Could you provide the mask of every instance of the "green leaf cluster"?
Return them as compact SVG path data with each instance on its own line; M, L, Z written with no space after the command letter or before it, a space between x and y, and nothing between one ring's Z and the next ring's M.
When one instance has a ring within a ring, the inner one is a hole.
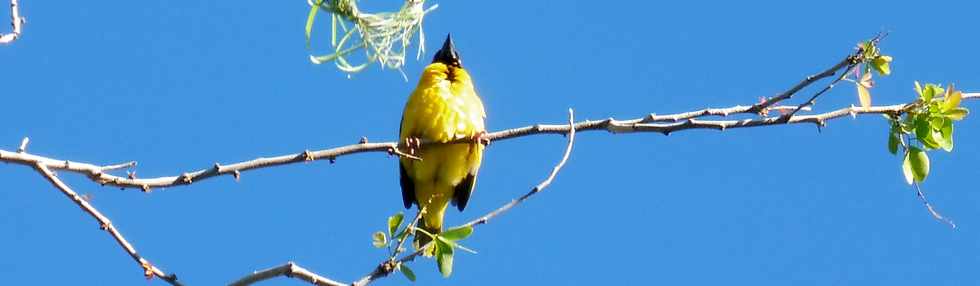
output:
M927 84L923 87L919 82L915 82L915 90L918 96L918 100L906 108L903 117L894 114L885 116L891 121L888 142L888 151L893 154L898 154L900 147L904 148L902 169L907 183L912 184L924 181L930 172L930 162L926 151L938 149L951 152L954 146L953 141L954 122L961 120L969 113L968 109L961 107L962 93L951 85L945 88L937 84Z
M414 235L425 235L433 238L431 243L427 245L423 252L427 256L435 256L440 273L445 277L449 277L452 272L455 249L461 249L468 252L477 253L461 245L459 241L468 238L473 232L472 226L463 226L450 229L441 233L435 234L429 233L422 229L416 229L411 223L402 227L404 220L404 214L400 212L387 218L387 232L382 231L378 231L372 234L372 245L377 248L389 247L389 254L394 257L405 249L391 249L392 245L398 248L400 243ZM399 263L397 269L404 274L407 279L414 282L416 277L413 271L404 263Z
M867 108L871 106L871 95L870 90L874 84L872 80L872 70L882 76L886 76L890 74L890 64L893 60L892 56L882 55L880 50L875 41L866 41L857 45L861 52L859 60L862 64L860 71L855 70L856 80L848 80L854 82L857 89L857 92L861 106Z

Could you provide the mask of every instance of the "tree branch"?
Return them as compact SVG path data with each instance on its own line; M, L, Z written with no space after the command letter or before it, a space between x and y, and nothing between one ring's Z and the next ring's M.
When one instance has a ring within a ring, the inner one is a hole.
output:
M231 286L245 286L280 276L283 276L297 279L305 281L313 285L324 286L344 286L345 284L328 279L299 266L292 262L287 262L286 264L279 266L255 272L242 278L228 285Z
M155 266L138 254L136 250L122 235L114 226L110 220L87 201L75 192L63 182L45 165L41 163L37 163L34 168L44 176L47 180L86 212L100 223L100 228L108 232L116 241L144 270L144 275L148 278L157 277L173 285L177 286L182 285L174 274L167 274Z
M11 14L12 32L9 34L0 34L0 44L9 44L18 39L22 32L22 26L26 19L20 16L18 6L18 0L11 0Z
M151 178L121 177L106 172L124 166L135 166L136 162L105 166L101 166L87 163L56 159L32 154L26 152L20 153L0 149L0 161L30 166L41 164L49 168L63 170L83 174L99 184L127 188L137 188L147 192L154 188L170 187L191 184L198 181L222 175L232 175L237 179L243 171L289 164L319 160L326 160L333 162L339 157L358 153L381 152L397 155L401 147L398 142L369 143L363 140L361 143L314 151L307 151L267 158L261 158L225 165L215 163L213 167L185 173L181 175ZM613 133L653 132L667 135L673 132L691 129L710 129L721 130L750 127L803 123L812 123L822 127L826 121L849 115L870 114L902 114L911 103L884 106L874 106L867 108L851 107L814 115L795 115L787 117L764 117L752 119L728 120L700 120L699 117L714 116L726 117L747 112L756 106L736 106L725 108L711 108L674 114L662 115L651 114L641 118L626 120L609 119L597 121L581 121L573 125L576 132L604 130ZM570 130L568 125L537 125L528 126L498 131L487 134L481 138L493 141L504 140L539 134L566 134ZM980 98L980 93L963 93L963 100L972 100ZM767 110L794 110L798 106L774 106ZM471 143L472 139L462 138L448 143ZM422 142L424 144L444 144L442 143Z

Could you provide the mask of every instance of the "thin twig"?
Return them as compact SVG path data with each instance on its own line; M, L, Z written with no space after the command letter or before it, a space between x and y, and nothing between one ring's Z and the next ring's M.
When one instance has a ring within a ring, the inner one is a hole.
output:
M563 156L557 165L552 170L548 177L530 190L529 192L523 195L507 204L477 219L464 224L464 226L474 226L487 223L490 219L495 217L519 204L548 187L561 169L566 163L571 153L575 138L576 128L572 128L575 124L573 110L569 108L569 117L567 139L567 145L564 151Z
M40 173L51 183L86 212L100 223L100 228L107 231L116 241L144 270L144 275L148 278L157 277L173 285L183 285L177 279L175 274L167 274L152 264L147 260L137 253L136 249L131 245L115 227L110 220L87 201L76 193L56 176L48 167L41 163L37 163L34 168Z
M397 259L395 258L399 253L402 246L407 237L406 234L399 242L396 251L384 261L383 261L369 273L351 284L353 286L365 286L376 280L387 276L394 272L402 263L406 263L412 261L417 257L422 254L432 241L427 244L420 247L414 252ZM283 275L282 269L293 263L290 262L285 265L257 272L249 275L230 285L231 286L241 286ZM408 228L414 228L419 221L424 210L419 211ZM308 282L314 283L309 279L303 278ZM334 282L325 278L319 279ZM312 276L317 274L310 273ZM344 283L338 283L340 286ZM405 230L410 232L410 229Z
M11 12L12 32L8 34L4 34L0 33L0 44L9 44L18 39L22 32L22 26L26 19L19 15L18 0L11 0Z
M849 55L833 66L819 73L807 77L800 82L789 89L777 95L764 100L763 101L752 106L748 109L740 113L751 113L764 114L769 107L781 101L791 98L796 93L804 88L821 79L834 75L839 70L849 65L856 57L860 55L860 51L853 54Z
M412 222L407 225L405 230L406 234L400 237L395 249L389 257L389 261L395 261L396 257L403 251L402 248L404 243L407 239L409 233L413 233L415 228L420 220L425 209L424 207L421 207L414 218L413 218Z
M832 89L838 83L846 78L853 70L859 66L859 62L855 62L850 64L840 76L836 78L830 83L812 96L806 101L798 106L798 107L782 117L788 120L799 111L806 107L812 106L817 98L828 91Z
M913 185L916 192L917 197L921 200L929 212L932 217L948 225L955 230L956 224L952 220L943 216L937 211L933 207L926 197L924 193L921 189L919 183L913 181Z
M299 266L292 262L287 262L286 264L279 266L255 272L229 284L229 286L245 286L280 276L298 279L309 283L313 285L324 286L342 286L347 284L334 281L319 275Z

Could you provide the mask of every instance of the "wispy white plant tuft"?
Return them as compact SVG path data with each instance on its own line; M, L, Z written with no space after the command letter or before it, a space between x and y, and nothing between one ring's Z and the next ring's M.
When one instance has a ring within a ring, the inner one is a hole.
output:
M312 28L316 15L320 10L331 13L331 46L334 50L333 54L319 56L311 55L310 60L316 64L333 61L340 70L349 73L357 73L376 61L383 67L400 70L405 62L406 52L416 31L419 35L419 43L416 58L420 58L424 50L424 33L422 29L422 23L424 15L439 7L435 5L423 9L424 0L406 0L404 5L396 12L366 13L360 11L355 0L307 0L311 7L306 26L306 39L309 47ZM363 48L367 61L353 66L345 57ZM338 30L341 35L338 40Z

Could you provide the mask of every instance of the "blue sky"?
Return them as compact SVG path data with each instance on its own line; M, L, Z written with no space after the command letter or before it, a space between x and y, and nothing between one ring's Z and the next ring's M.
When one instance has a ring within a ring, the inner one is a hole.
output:
M936 208L959 224L955 231L931 218L902 178L899 158L886 153L887 123L878 116L833 120L821 133L809 125L718 131L693 130L665 136L654 134L613 135L599 132L581 133L569 162L550 189L478 230L465 244L480 254L457 254L454 276L443 280L430 260L413 264L420 285L557 284L941 285L965 285L980 279L974 268L980 261L980 198L975 185L980 148L980 121L970 117L957 125L955 153L932 153L933 172L923 186ZM304 41L305 2L171 1L61 3L21 0L27 22L22 39L0 49L1 149L14 150L24 135L32 138L29 151L58 158L104 164L136 160L141 177L173 175L222 163L350 144L365 136L374 142L394 140L403 103L427 60L407 62L408 83L396 71L372 69L349 78L329 65L311 65ZM475 1L445 1L425 19L430 53L450 31L484 101L490 130L566 121L566 108L575 108L578 119L626 118L752 103L762 96L771 96L846 56L857 42L884 30L891 32L881 47L895 58L892 76L877 79L874 103L891 104L912 100L912 81L954 83L968 91L979 91L975 3L934 1L927 5L874 2L771 3L538 1L487 4ZM395 160L379 153L341 157L336 164L317 162L246 172L239 183L228 177L148 193L97 186L78 174L61 176L78 191L88 195L147 258L190 285L221 285L252 271L292 261L337 280L350 281L368 273L386 254L370 246L370 233L383 229L385 217L402 210ZM140 270L96 224L28 167L0 164L0 284L145 285ZM449 224L463 223L511 200L544 178L562 153L563 137L546 135L499 142L488 147L476 191L464 213L447 212ZM819 100L816 109L827 110L857 104L853 85L843 84ZM404 285L404 277L389 277L376 285ZM320 32L313 45L323 51L328 35ZM393 4L365 1L366 8L395 8ZM277 280L264 285L303 285L296 281Z

